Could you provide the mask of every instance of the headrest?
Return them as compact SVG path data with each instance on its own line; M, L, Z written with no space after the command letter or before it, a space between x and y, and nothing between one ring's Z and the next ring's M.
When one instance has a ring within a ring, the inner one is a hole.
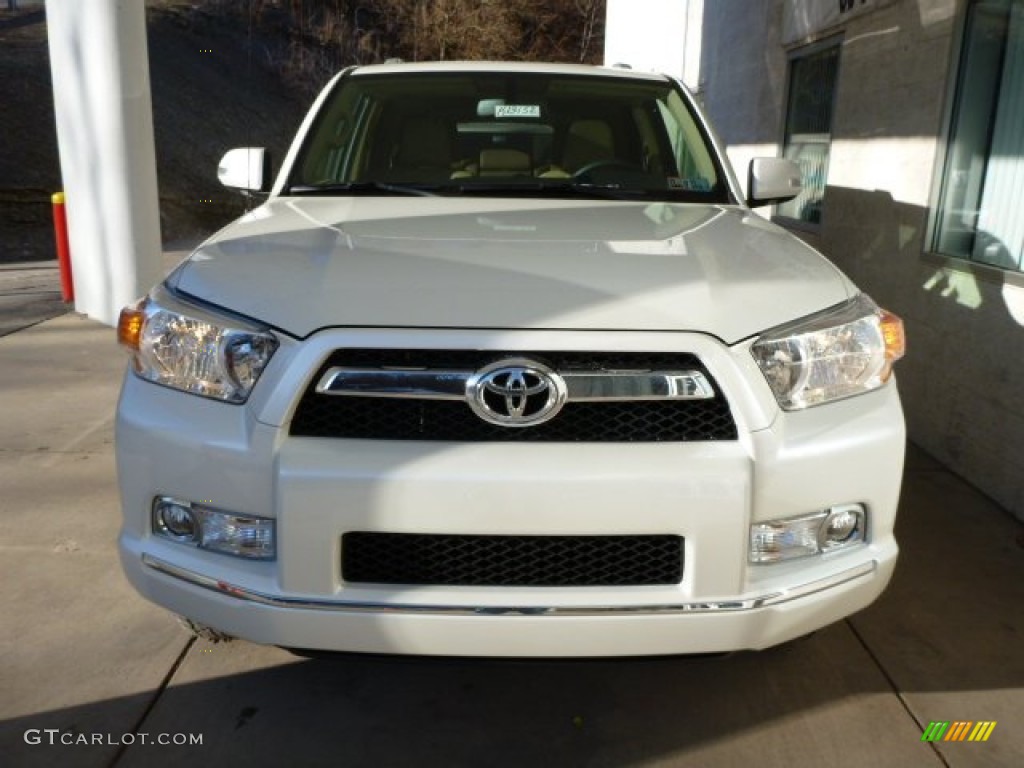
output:
M530 156L526 152L512 149L485 149L480 152L479 175L497 174L511 175L532 173Z
M448 128L441 120L432 117L418 116L408 120L403 129L397 161L400 165L415 167L447 167L451 160L451 138Z
M566 139L564 158L564 162L570 169L575 170L596 160L611 159L614 155L614 141L612 132L608 123L602 120L588 119L575 121L570 127Z

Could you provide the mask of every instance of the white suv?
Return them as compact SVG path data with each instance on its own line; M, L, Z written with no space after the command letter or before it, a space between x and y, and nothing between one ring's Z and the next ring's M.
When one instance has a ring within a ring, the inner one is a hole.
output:
M250 640L296 649L474 656L600 656L691 653L762 648L800 636L867 606L886 587L898 554L893 534L904 449L904 423L891 367L903 350L902 322L879 308L820 254L749 209L799 194L799 169L786 159L755 159L744 192L704 118L682 85L666 76L583 66L463 63L362 66L340 73L316 100L272 185L262 149L232 150L219 167L223 183L252 192L267 190L267 201L205 242L142 302L123 311L118 336L132 354L117 413L117 455L124 516L120 547L125 573L143 595L198 625Z

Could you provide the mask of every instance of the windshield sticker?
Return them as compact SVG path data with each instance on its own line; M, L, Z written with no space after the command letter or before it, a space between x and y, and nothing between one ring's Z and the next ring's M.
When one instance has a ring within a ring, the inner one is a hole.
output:
M711 191L711 185L708 180L702 177L685 178L677 177L668 177L667 181L669 189L696 192L707 192Z
M495 106L495 117L500 118L540 118L541 114L541 109L539 105L516 105L504 104Z

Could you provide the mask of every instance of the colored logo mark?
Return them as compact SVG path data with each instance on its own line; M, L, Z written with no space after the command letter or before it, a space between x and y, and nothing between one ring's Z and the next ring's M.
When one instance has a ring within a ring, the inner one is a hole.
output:
M991 735L996 725L996 721L931 721L925 730L921 738L923 742L952 741L987 741Z

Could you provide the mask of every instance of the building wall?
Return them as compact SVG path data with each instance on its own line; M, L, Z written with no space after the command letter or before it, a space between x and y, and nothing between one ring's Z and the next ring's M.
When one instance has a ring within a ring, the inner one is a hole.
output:
M749 159L759 156L778 156L780 152L786 85L786 52L780 44L782 24L782 5L776 0L752 3L745 0L715 0L707 5L704 16L700 80L704 106L721 138L725 141L730 159L739 178L745 181Z
M606 0L606 15L604 65L627 64L635 70L664 73L680 78L692 90L698 90L701 52L702 19L704 0Z
M1024 279L929 255L928 226L937 166L942 161L950 78L955 78L958 28L966 9L966 0L875 0L874 7L786 47L782 44L786 0L717 0L705 6L702 72L704 102L742 179L749 156L781 154L785 111L788 53L807 43L837 35L843 36L834 106L831 151L822 222L816 231L800 232L880 303L905 318L910 352L896 368L911 439L1024 520L1024 353Z

